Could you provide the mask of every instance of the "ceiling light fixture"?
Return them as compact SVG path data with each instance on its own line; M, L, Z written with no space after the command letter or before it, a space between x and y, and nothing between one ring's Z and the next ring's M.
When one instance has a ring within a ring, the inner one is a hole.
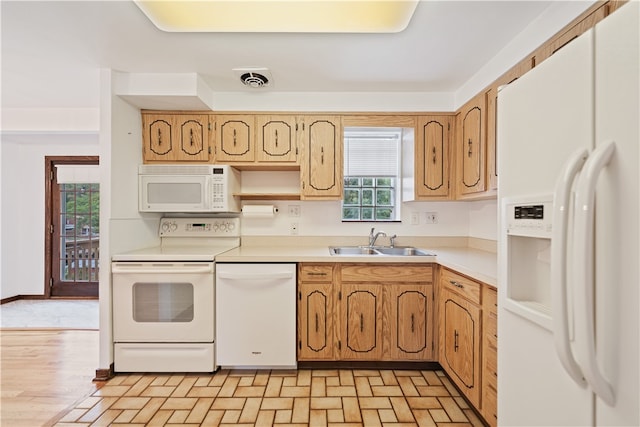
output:
M269 32L286 33L290 32L303 33L393 33L402 31L406 28L414 12L419 0L135 0L136 4L159 29L169 32Z

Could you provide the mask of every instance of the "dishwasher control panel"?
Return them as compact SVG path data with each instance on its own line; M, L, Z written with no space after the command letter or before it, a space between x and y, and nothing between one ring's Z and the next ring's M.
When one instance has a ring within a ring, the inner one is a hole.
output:
M240 236L240 220L237 216L233 218L161 218L159 228L159 236L164 237L235 237Z

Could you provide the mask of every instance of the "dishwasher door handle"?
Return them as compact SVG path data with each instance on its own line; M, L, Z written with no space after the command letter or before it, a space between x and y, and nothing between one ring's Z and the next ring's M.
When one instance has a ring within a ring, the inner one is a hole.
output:
M279 280L292 279L294 278L294 274L290 272L274 272L265 274L263 273L235 273L219 272L217 276L219 279L239 281L238 280L262 281L269 280Z

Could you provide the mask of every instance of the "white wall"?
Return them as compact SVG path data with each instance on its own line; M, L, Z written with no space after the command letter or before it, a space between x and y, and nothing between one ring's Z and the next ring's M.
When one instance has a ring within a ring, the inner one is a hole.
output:
M67 155L98 155L98 133L73 133L65 134L44 132L30 134L24 133L2 134L2 186L0 195L2 210L2 236L0 296L2 299L19 295L44 295L44 280L45 194L44 189L45 156L50 155L60 156Z

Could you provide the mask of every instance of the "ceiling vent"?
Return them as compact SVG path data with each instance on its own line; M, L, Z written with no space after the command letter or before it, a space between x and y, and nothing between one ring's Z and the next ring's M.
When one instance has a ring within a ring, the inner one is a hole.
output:
M240 79L243 84L251 88L260 88L265 87L270 85L272 80L270 71L266 68L249 67L245 68L237 68L233 70Z

